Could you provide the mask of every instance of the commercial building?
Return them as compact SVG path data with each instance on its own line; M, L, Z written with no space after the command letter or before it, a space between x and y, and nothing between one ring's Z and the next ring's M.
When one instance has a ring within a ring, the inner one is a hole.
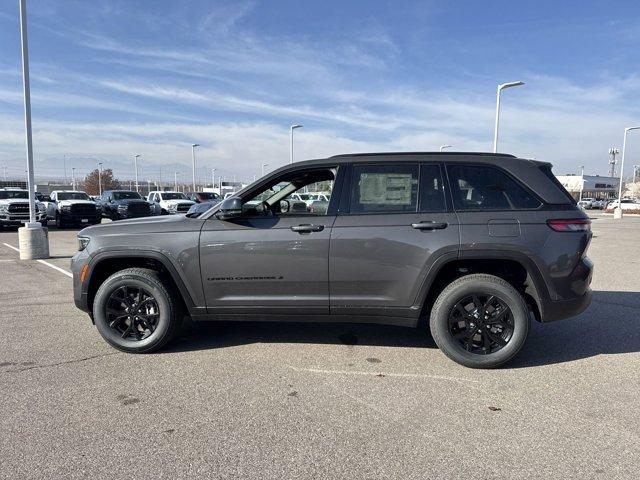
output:
M579 175L569 174L567 175L557 175L556 178L575 199L579 199L582 188L582 198L610 199L617 198L620 179L616 177L593 175Z

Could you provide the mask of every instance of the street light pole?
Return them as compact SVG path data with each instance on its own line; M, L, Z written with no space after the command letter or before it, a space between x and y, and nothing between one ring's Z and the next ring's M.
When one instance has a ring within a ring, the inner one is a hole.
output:
M441 145L440 148L440 152L443 152L446 148L450 148L453 146L449 145Z
M212 168L211 170L212 174L212 188L215 189L215 173L217 169L216 168Z
M584 166L581 166L581 183L579 197L579 201L582 201L584 185Z
M75 172L76 168L74 167L72 167L72 186L73 190L76 190L76 181Z
M494 132L493 153L497 153L498 137L499 123L500 109L500 105L501 91L509 88L524 85L524 82L520 81L512 82L497 85L497 91L496 100L496 104L495 123Z
M176 191L178 190L177 179L178 172L176 171L174 171L174 191Z
M101 173L103 163L99 162L98 165L98 171L99 189L99 194L101 197L102 192Z
M192 188L193 186L193 192L197 191L196 190L196 186L195 167L195 148L199 146L199 144L192 144L192 177L193 183Z
M26 152L27 156L27 176L29 207L29 222L23 227L18 229L19 253L20 259L40 259L49 257L49 247L47 231L36 220L35 185L34 177L31 112L29 67L26 0L20 0L19 6L20 20L21 44L24 103Z
M622 186L623 180L624 166L626 147L627 136L629 131L640 129L640 126L634 126L632 127L626 127L624 131L624 135L623 144L621 164L620 171L619 190L618 201L618 206L619 212L616 216L614 211L614 218L622 218L623 213L622 210Z
M138 177L138 166L137 162L138 158L142 155L138 154L134 154L134 176L136 192L139 192Z
M293 150L293 140L294 130L303 127L303 125L299 124L295 124L290 126L290 164L293 163L293 155L294 157Z
M29 224L36 224L36 214L33 163L32 132L30 92L30 82L29 71L28 48L27 17L26 6L26 0L20 0L21 41L22 53L22 62L23 84L24 103L25 125L27 160L27 177L29 205Z
M633 182L635 185L636 181L636 177L638 168L640 168L640 166L638 165L634 165L633 176Z
M264 168L269 165L267 163L263 163L261 166L261 176L264 177Z

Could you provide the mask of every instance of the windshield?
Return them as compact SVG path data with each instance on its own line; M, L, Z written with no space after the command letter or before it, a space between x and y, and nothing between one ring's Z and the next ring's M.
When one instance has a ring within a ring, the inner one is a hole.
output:
M140 199L142 198L140 194L136 192L130 191L120 191L116 192L113 192L113 198L114 200L135 199Z
M0 200L13 199L28 199L28 192L26 191L0 191Z
M82 192L60 192L57 196L58 201L67 200L91 200L89 196L86 193Z
M165 192L161 194L162 200L177 200L175 199L182 200L186 200L187 198L183 193L175 192Z
M213 192L200 192L196 195L202 199L211 200L216 199L220 196L219 195Z

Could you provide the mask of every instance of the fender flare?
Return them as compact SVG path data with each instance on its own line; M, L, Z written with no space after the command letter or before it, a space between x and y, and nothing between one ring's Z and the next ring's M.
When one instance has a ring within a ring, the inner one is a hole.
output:
M110 259L119 258L135 257L137 259L152 259L160 262L167 271L176 285L189 313L193 314L198 312L198 308L193 299L195 294L191 290L169 258L164 254L158 251L152 250L140 250L136 249L135 252L130 250L108 250L99 252L94 255L89 262L89 270L87 274L87 279L84 283L83 288L83 294L88 293L88 287L91 283L91 279L97 266Z
M451 252L443 254L434 262L429 270L418 295L415 307L420 309L424 306L433 283L444 267L452 262L468 260L508 260L517 262L522 265L531 280L532 291L528 293L532 296L538 307L541 317L544 318L545 307L551 300L551 291L542 274L537 264L530 258L521 252L505 250L460 250L457 255Z

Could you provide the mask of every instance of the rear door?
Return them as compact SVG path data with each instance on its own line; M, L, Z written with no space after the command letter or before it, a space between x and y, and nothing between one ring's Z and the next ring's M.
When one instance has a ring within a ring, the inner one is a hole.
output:
M443 168L439 163L357 163L351 166L349 178L345 180L346 193L341 198L340 209L331 234L329 266L331 314L369 315L416 317L421 307L423 287L429 271L438 259L456 258L459 244L459 227L456 215L451 210L445 195Z

